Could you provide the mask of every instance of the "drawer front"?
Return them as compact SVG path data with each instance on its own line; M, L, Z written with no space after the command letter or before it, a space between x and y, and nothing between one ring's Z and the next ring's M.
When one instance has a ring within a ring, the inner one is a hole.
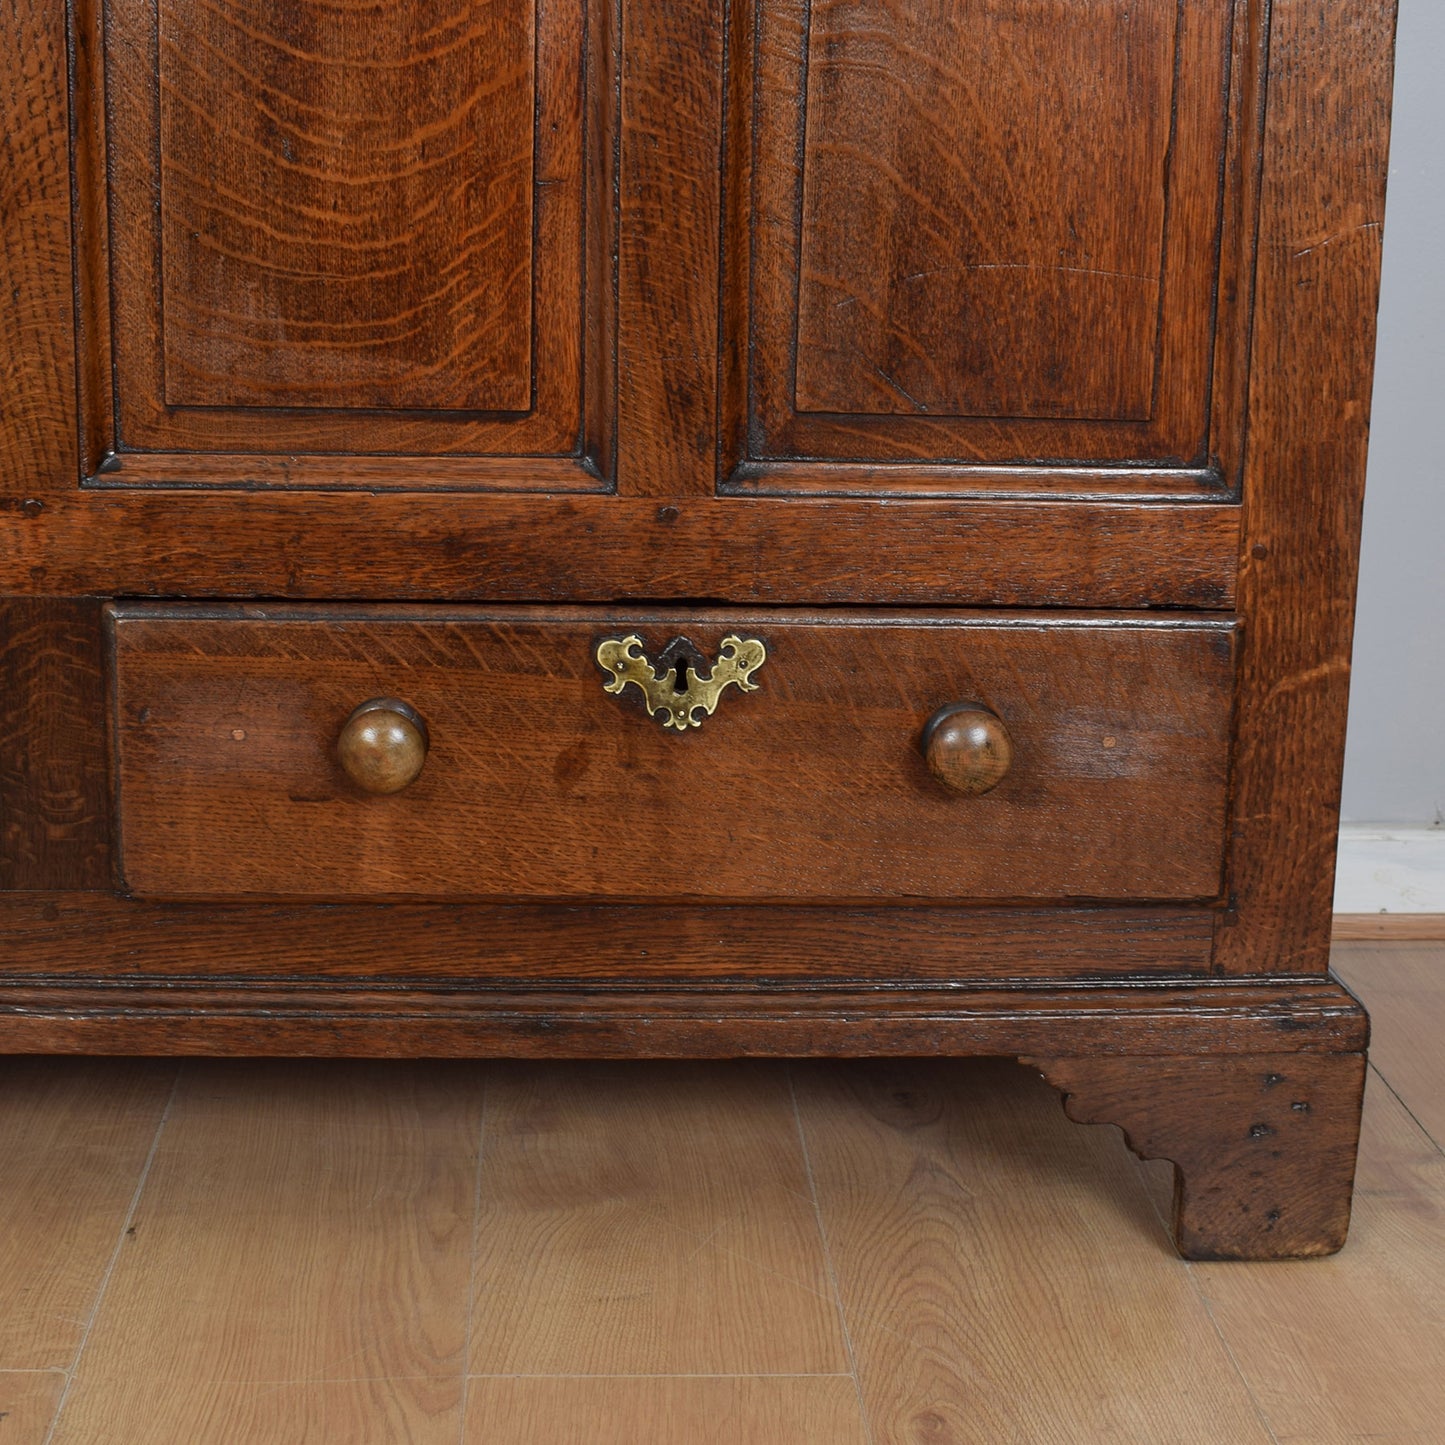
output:
M123 886L148 896L712 899L1201 899L1218 895L1221 878L1236 627L1228 617L1093 617L974 613L893 616L680 610L174 607L146 604L111 608L117 796ZM981 710L947 717L923 747L930 718L956 703ZM694 707L677 702L691 657ZM358 705L378 698L394 704L348 722Z

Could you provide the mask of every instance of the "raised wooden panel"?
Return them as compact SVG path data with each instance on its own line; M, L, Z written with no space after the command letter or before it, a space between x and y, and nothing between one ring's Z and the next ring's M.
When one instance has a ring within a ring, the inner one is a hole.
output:
M237 0L221 6L159 0L162 343L167 404L194 406L322 406L522 411L529 405L534 80L532 0L443 0L435 5L366 4L352 17L329 6Z
M919 470L937 463L936 490L1011 489L1008 478L971 479L962 468L1030 467L1020 489L1080 491L1076 468L1114 468L1121 476L1089 478L1090 489L1219 493L1227 439L1210 438L1210 411L1228 127L1243 82L1232 63L1236 0L932 0L882 7L859 0L755 0L755 26L732 31L750 82L734 87L729 168L750 171L750 187L731 186L729 288L746 291L747 305L727 312L747 333L747 376L732 398L747 414L735 431L732 485L763 490L920 490ZM1223 257L1232 281L1239 258Z
M320 0L107 0L103 15L76 7L76 88L107 95L106 119L77 127L78 210L109 209L109 287L82 278L83 335L114 363L82 370L113 379L113 394L84 397L85 463L93 484L366 486L597 489L610 462L611 236L615 230L607 136L615 109L614 17L606 0L444 0L438 5L333 5ZM98 241L82 268L105 268ZM108 157L107 183L97 180L99 152Z
M429 610L122 607L114 610L117 803L126 886L144 896L806 899L1212 899L1220 890L1236 631L1230 618L1068 617L997 613L911 615L511 609ZM637 686L609 696L596 653L602 639L638 636L651 659L702 654L706 676L732 633L761 640L767 655L747 693L730 687L700 726L679 735L647 715ZM339 766L336 738L356 705L375 697L399 698L424 719L431 743L420 776L400 793L364 793ZM929 773L920 743L926 721L943 704L976 700L1000 716L1013 737L1013 766L994 790L977 798L950 792Z
M813 9L809 31L795 406L801 411L1144 419L1152 404L1165 211L1164 198L1177 0L1064 6L1056 0L1004 6L936 0L894 8L846 0Z

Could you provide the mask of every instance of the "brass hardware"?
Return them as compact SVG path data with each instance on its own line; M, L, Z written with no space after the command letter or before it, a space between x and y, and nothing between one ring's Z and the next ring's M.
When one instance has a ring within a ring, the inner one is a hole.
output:
M702 718L693 715L700 708L705 716L714 713L723 690L732 683L745 693L759 688L750 676L767 660L763 641L730 634L722 640L720 657L707 677L701 677L690 663L684 666L682 688L678 684L678 665L666 666L660 674L642 651L642 639L634 633L620 639L605 639L596 648L596 660L613 678L603 686L606 692L619 695L629 683L639 687L649 713L659 718L663 727L680 731L700 726Z
M939 781L952 790L970 796L982 795L997 786L1009 770L1013 754L1012 740L1003 721L989 709L976 703L946 705L933 714L924 729L922 746L929 769Z
M429 741L426 724L412 707L394 698L374 698L360 704L349 716L340 733L337 744L338 759L351 780L367 792L384 795L399 792L415 780L425 763Z

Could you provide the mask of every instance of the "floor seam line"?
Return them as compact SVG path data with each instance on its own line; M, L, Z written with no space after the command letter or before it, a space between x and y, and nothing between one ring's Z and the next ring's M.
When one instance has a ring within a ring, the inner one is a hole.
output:
M459 1410L458 1445L466 1445L469 1382L473 1377L469 1369L473 1337L480 1235L480 1204L485 1146L488 1097L494 1069L488 1065L483 1075L482 1094L476 1137L477 1155L474 1170L472 1201L469 1275L467 1292Z
M781 1372L749 1371L745 1372L650 1372L628 1373L605 1372L591 1373L478 1373L469 1378L480 1380L742 1380L765 1379L853 1379L853 1375L848 1371L826 1372Z
M1381 1082L1424 1136L1438 1153L1445 1155L1445 1146L1435 1139L1429 1128L1422 1122L1385 1073L1380 1065L1373 1059L1369 1059L1369 1069Z
M816 1180L794 1080L793 1066L790 1061L784 1067L799 1145L814 1212L815 1222L852 1377L864 1435L867 1445L876 1445L871 1418L864 1399L856 1352L842 1297L828 1234L816 1185Z
M1194 1262L1180 1258L1191 1287L1204 1312L1206 1317L1249 1401L1256 1416L1272 1445L1280 1445L1279 1439L1236 1355L1221 1327L1197 1277ZM1173 1232L1159 1205L1153 1190L1146 1187L1144 1191L1154 1213L1172 1245ZM1142 1164L1136 1164L1136 1175L1142 1187L1144 1183ZM1174 1166L1176 1173L1176 1188L1178 1166Z
M185 1065L183 1059L177 1065L170 1091L158 1122L108 1262L102 1276L88 1317L69 1368L65 1372L65 1382L43 1441L43 1445L51 1445L85 1352L135 1217L177 1095Z

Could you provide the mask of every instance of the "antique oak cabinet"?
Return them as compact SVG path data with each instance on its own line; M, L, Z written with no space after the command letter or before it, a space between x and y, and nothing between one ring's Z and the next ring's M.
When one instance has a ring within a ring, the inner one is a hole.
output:
M1176 1164L1178 1244L1191 1256L1282 1257L1337 1249L1348 1224L1367 1019L1327 968L1333 855L1380 251L1393 0L47 0L9 0L0 73L0 1051L592 1056L990 1054L1026 1060L1063 1092L1073 1118L1121 1124L1135 1150Z

